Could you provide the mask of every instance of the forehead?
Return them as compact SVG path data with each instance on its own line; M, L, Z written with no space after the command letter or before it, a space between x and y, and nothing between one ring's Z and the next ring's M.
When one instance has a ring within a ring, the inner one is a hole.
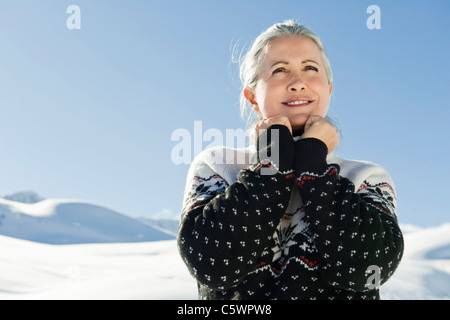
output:
M272 40L268 46L265 58L263 64L271 64L279 60L293 62L300 59L301 60L309 59L317 61L320 64L322 60L320 50L316 44L313 40L307 37L303 36L295 36L293 37L282 37Z

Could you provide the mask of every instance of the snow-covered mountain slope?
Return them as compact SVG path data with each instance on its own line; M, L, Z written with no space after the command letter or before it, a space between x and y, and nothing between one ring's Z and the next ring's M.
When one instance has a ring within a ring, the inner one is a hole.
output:
M18 192L8 195L3 196L2 198L9 200L10 200L23 203L35 203L44 200L44 199L35 192L31 191L24 191L22 192Z
M381 288L382 298L387 299L450 299L450 224L444 224L441 226L432 228L416 229L409 232L404 231L405 245L404 255L401 263L394 276Z
M197 287L195 281L188 272L178 253L175 240L153 242L63 245L58 246L32 242L4 236L0 236L0 299L171 299L197 299ZM419 228L405 233L405 252L404 257L398 269L391 279L381 287L381 298L385 300L394 299L450 299L450 223L439 227L423 229Z
M175 236L177 235L179 227L179 220L165 219L155 219L143 218L139 218L138 220L143 223L147 224L157 229L161 229Z
M104 207L82 201L58 199L49 199L34 203L23 203L0 198L0 235L50 244L104 243L115 242L127 242L169 240L175 238L171 232L165 232L163 228L156 228L137 220Z

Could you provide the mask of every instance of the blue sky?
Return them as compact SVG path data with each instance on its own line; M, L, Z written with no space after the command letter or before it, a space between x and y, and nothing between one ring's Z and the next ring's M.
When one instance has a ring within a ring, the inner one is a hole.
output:
M24 1L0 0L0 195L31 189L46 198L73 198L87 200L135 217L152 215L159 212L179 214L188 165L172 163L171 150L177 143L171 140L171 133L180 127L193 131L195 121L202 121L203 131L212 128L221 130L242 128L246 125L239 115L239 81L237 64L232 62L233 49L242 50L265 29L274 23L290 19L306 24L321 36L329 56L334 75L334 90L329 113L340 126L343 136L336 153L345 158L367 160L381 164L391 173L397 189L400 222L428 227L450 221L449 194L450 171L446 162L450 155L448 122L450 118L449 43L448 1L300 1L223 1L76 1ZM81 8L81 30L68 30L66 8L73 3ZM381 10L381 30L369 30L366 25L368 5L377 4Z

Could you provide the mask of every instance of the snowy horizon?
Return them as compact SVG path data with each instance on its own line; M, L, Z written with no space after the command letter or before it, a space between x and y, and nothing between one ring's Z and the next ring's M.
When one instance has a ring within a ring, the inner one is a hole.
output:
M76 200L47 199L30 204L0 198L0 270L0 300L45 299L106 299L197 300L197 285L179 256L176 243L176 224L161 224L132 218L99 206ZM450 299L450 222L436 227L423 227L411 225L400 225L405 237L405 250L402 262L392 278L380 288L381 299L396 300Z

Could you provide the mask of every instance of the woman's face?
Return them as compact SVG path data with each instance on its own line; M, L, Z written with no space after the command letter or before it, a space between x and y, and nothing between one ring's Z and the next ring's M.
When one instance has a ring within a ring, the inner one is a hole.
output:
M269 118L280 115L284 115L288 117L294 130L302 129L309 115L318 115L325 117L328 111L332 85L328 83L324 65L321 56L321 52L313 40L302 36L294 37L281 37L274 40L269 44L268 50L260 70L258 83L253 90L247 89L243 92L254 110L261 113L263 119Z

